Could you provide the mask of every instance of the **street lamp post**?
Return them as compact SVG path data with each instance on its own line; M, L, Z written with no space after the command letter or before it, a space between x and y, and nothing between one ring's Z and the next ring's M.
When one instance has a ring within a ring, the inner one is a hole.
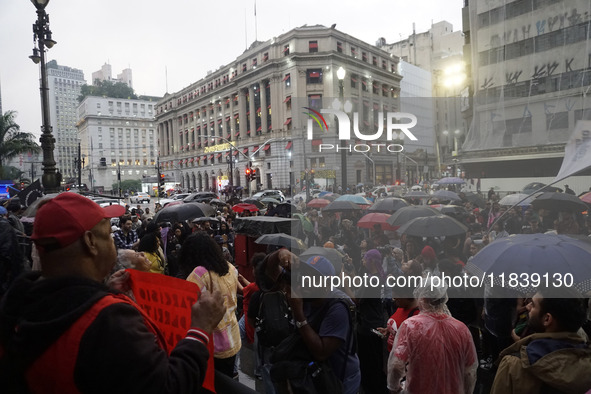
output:
M345 141L341 139L340 143L341 151L341 167L342 181L341 179L343 193L346 193L347 187L347 158L345 150ZM344 79L346 75L345 69L341 66L336 72L339 83L339 98L341 103L344 107Z
M48 87L45 57L45 48L51 49L56 43L52 38L52 34L49 28L49 16L44 10L50 0L31 0L37 10L37 21L33 24L34 40L35 46L33 49L33 53L29 58L36 64L40 64L41 81L40 86L42 113L42 121L40 142L43 153L42 171L43 169L42 183L46 193L54 193L59 191L59 185L61 181L61 174L56 171L56 164L53 153L55 144L55 139L52 134L52 128L50 122Z

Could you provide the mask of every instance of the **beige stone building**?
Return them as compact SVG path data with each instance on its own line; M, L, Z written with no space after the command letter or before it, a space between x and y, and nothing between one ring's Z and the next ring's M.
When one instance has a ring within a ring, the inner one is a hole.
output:
M399 104L400 77L397 73L397 57L335 29L322 26L302 26L265 42L256 42L233 61L177 92L165 95L155 108L161 170L169 180L173 179L185 189L206 190L226 185L232 177L233 186L300 190L305 183L306 170L317 186L324 189L333 189L342 185L342 160L345 155L347 185L353 187L360 183L393 183L395 154L385 151L352 152L344 154L335 151L338 146L336 120L325 114L326 124L313 122L313 138L308 139L307 130L310 114L323 108L342 108L349 114L357 112L359 128L371 132L384 123L386 112L396 112ZM259 171L259 185L245 183L245 169L250 164ZM341 66L346 72L344 79L338 80L337 71ZM334 145L335 149L327 150L327 145ZM352 139L348 144L359 142Z

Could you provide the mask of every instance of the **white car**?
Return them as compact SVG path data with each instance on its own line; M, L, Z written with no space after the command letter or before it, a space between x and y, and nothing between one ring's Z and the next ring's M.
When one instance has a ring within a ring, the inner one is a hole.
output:
M252 198L258 200L262 199L266 197L274 198L280 202L284 202L285 201L285 197L281 191L277 190L263 190L265 191L258 192L253 195Z
M93 199L93 201L103 208L112 205L120 205L125 206L125 203L117 199L100 198L98 199Z
M150 203L150 198L149 194L142 192L140 192L130 197L130 203L135 204L146 203Z

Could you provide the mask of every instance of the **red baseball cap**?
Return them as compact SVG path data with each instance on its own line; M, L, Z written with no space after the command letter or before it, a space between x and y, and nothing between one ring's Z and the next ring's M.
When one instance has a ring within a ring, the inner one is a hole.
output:
M103 208L93 201L81 195L70 192L64 192L44 203L38 210L35 216L33 232L31 238L37 243L41 241L55 242L62 248L73 243L85 233L95 227L102 219L122 216L125 212L125 208L120 205L113 205Z

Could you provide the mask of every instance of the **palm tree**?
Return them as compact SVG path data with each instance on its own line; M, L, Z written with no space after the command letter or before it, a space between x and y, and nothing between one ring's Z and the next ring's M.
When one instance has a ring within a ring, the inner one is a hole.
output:
M0 173L4 173L3 163L15 157L20 154L29 152L36 153L41 151L40 147L35 141L35 137L32 133L20 132L20 126L15 122L16 112L14 111L9 111L0 116Z

